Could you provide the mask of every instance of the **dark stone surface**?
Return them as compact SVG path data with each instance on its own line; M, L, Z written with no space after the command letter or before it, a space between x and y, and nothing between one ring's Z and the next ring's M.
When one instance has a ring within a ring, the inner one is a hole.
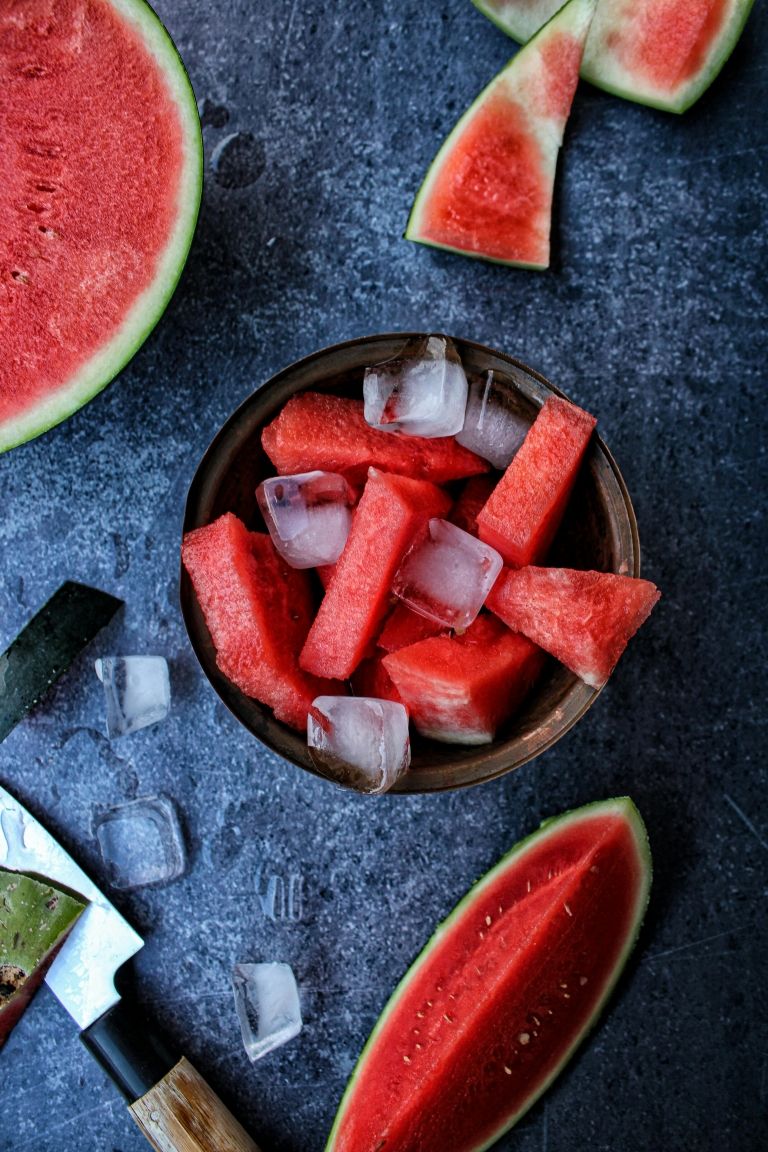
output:
M741 42L712 89L681 119L625 103L585 87L577 95L558 178L554 269L544 274L508 270L418 248L399 239L421 177L446 131L510 54L510 44L465 0L425 8L407 0L328 5L164 0L157 5L177 42L205 114L206 188L199 229L184 278L162 323L117 382L65 425L0 459L1 649L65 578L85 581L126 599L127 609L0 749L0 780L49 823L97 880L105 880L90 828L94 806L164 791L180 806L191 863L187 876L170 887L114 896L147 942L134 967L137 994L259 1138L266 1152L314 1152L322 1147L347 1075L384 1001L434 926L475 879L541 818L591 799L630 792L647 821L655 858L655 889L639 948L599 1028L570 1068L499 1149L745 1152L768 1143L765 982L768 814L763 753L766 247L766 9L757 5ZM489 343L528 361L594 413L634 495L646 574L665 595L593 710L554 750L509 777L464 794L371 800L345 795L277 760L239 729L203 680L184 634L177 602L178 545L184 495L202 450L232 408L276 369L322 345L371 331L444 330ZM0 1053L0 1152L136 1152L144 1146L115 1090L78 1042L63 1010L45 989ZM252 1068L241 1049L228 978L234 960L289 960L301 983L306 1027L300 1038ZM173 715L165 724L108 744L93 657L106 652L163 652L171 663ZM302 876L303 918L272 922L257 899L270 876Z

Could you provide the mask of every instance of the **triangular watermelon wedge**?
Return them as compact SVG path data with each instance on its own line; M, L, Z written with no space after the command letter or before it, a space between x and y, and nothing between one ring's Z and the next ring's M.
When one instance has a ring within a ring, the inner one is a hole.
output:
M497 262L542 270L549 265L552 197L557 157L578 79L584 45L597 0L570 0L495 78L458 122L433 162L414 203L405 236L409 240Z
M598 689L604 685L629 641L649 615L661 594L650 581L617 574L530 566L516 570L507 570L499 577L485 605L515 632L520 632L559 660L590 686Z
M588 36L580 75L595 85L624 98L680 114L692 105L712 83L737 43L754 0L634 0L601 0ZM515 40L525 44L558 10L561 0L473 0L475 6Z

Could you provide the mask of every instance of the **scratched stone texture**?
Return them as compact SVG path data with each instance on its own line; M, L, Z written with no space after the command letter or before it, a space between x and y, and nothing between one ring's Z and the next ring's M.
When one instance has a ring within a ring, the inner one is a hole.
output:
M400 239L412 198L435 150L462 111L511 54L512 45L466 0L422 6L408 0L287 4L269 0L157 0L191 75L204 123L206 182L198 233L179 290L159 327L118 380L68 423L0 460L0 648L66 577L87 581L125 598L126 610L0 748L0 780L49 824L97 881L106 880L90 829L94 806L161 792L179 806L189 855L188 874L170 887L115 894L116 904L147 939L127 984L259 1139L265 1152L320 1152L355 1057L392 988L437 923L476 878L544 817L589 800L629 792L646 818L655 859L654 894L639 946L599 1027L564 1075L499 1148L503 1152L747 1151L768 1146L768 1047L766 999L768 832L765 755L765 433L768 12L758 4L732 58L709 93L682 119L632 105L583 86L578 92L557 177L554 268L544 275L505 269L421 249ZM238 727L203 679L186 638L177 602L179 533L185 493L206 443L235 406L279 368L322 345L374 331L433 329L473 338L521 357L594 413L630 487L639 521L645 574L663 589L663 599L591 713L549 753L510 776L463 794L371 800L343 794L274 757ZM138 1152L144 1145L115 1090L79 1042L62 1008L44 989L0 1054L0 1152ZM241 1047L228 981L233 961L288 960L300 981L306 1026L300 1038L252 1068ZM94 656L111 652L165 653L171 666L173 712L168 722L111 744L106 740ZM270 912L268 893L293 878L292 896Z

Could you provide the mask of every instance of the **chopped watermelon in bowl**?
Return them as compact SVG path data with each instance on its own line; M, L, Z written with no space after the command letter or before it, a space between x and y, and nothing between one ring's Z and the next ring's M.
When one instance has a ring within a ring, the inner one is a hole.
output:
M350 399L361 399L364 369L399 356L420 334L388 334L362 338L321 350L284 369L254 393L228 419L204 455L189 490L183 529L185 537L233 513L251 533L265 533L256 497L256 487L270 475L306 472L319 464L305 461L305 444L329 456L328 466L364 488L360 465L345 457L344 426ZM412 731L412 766L394 787L399 792L437 791L481 783L516 768L553 745L588 709L599 693L554 659L548 658L534 685L511 718L486 742L472 746L441 742ZM636 523L628 492L609 450L596 434L591 436L551 551L552 561L565 568L639 576L640 554ZM221 699L246 728L280 756L317 775L300 725L277 720L272 708L243 693L219 665L236 669L241 654L236 629L223 625L224 643L232 642L223 658L221 629L215 646L187 569L181 565L181 606L191 642L203 669ZM430 515L446 515L439 494L457 495L470 476L489 471L486 465L451 441L414 438L397 467L411 471L411 478L402 482L386 478L398 468L377 454L407 439L378 432L372 442L367 503L386 501L389 488L404 523L414 505L435 503ZM493 371L494 384L506 391L511 405L532 424L546 402L563 394L519 360L470 341L454 340L468 376ZM334 611L319 614L312 642L294 657L306 672L343 692L348 668L368 655L341 633L337 643L333 634ZM362 554L359 563L361 603L348 609L370 626L362 594L381 595L369 558ZM295 569L304 582L313 581L316 609L324 596L320 579ZM282 677L280 657L275 657L275 677ZM260 612L251 606L251 618L258 620Z

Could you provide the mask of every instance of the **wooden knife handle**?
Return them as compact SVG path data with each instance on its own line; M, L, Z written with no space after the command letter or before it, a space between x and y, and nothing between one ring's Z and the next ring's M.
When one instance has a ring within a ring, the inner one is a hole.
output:
M145 1136L158 1152L259 1152L258 1147L191 1064L184 1057L153 1087L143 1096L130 1105L130 1111Z

